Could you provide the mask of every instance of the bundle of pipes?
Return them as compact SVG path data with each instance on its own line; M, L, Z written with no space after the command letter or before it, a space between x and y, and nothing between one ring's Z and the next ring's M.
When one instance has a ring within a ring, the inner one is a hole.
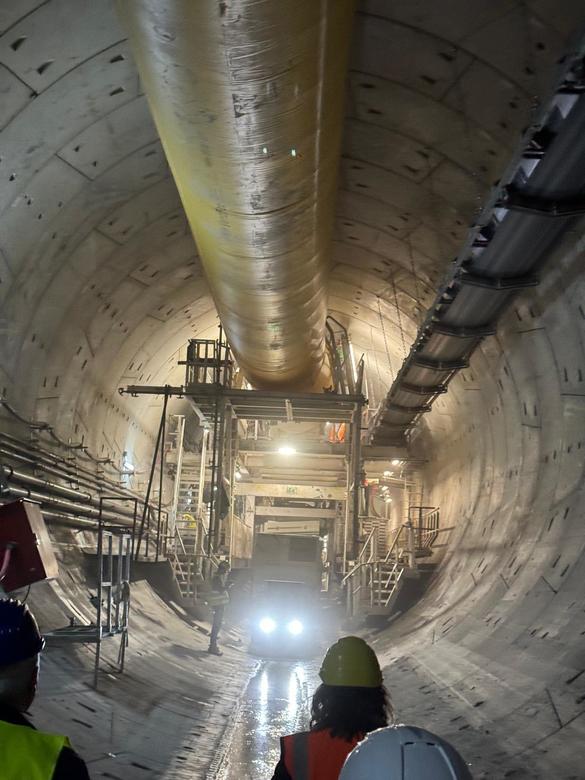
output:
M2 469L8 484L7 498L26 498L41 504L44 516L48 519L74 526L95 528L100 516L100 493L123 500L114 506L111 500L106 503L107 508L101 508L101 520L115 525L132 526L134 519L133 499L138 499L139 514L142 510L140 497L101 476L94 475L88 470L71 463L55 454L5 433L0 433L0 457L3 463ZM51 475L51 479L42 478L39 474Z
M331 385L331 372L325 344L326 288L341 142L345 77L353 12L353 0L246 0L196 3L191 0L118 0L118 10L128 32L137 65L160 137L183 203L222 324L239 365L251 384L260 389L321 390Z

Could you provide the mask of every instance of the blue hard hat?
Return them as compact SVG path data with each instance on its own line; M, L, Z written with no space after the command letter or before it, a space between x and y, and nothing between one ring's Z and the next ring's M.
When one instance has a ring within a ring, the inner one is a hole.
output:
M39 631L37 622L27 606L15 600L0 600L0 667L11 665L35 656L44 648L45 642Z

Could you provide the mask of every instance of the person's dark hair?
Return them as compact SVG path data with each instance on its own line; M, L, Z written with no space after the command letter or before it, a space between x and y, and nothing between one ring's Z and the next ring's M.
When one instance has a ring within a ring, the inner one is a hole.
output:
M386 688L382 686L376 688L335 686L321 684L313 695L310 727L312 731L329 729L333 737L339 737L348 741L366 734L376 729L384 727L393 719L393 711Z

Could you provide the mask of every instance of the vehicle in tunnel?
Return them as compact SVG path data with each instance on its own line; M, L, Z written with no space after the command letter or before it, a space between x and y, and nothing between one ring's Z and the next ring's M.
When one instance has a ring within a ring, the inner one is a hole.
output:
M317 597L321 589L323 566L321 555L322 544L318 535L293 534L282 533L256 533L252 558L253 584L254 589L263 591L265 582L271 580L283 579L304 583Z
M279 656L289 658L302 657L316 652L319 648L322 640L319 633L321 622L319 599L315 600L315 591L305 582L285 580L265 580L257 590L250 616L250 652L264 656Z

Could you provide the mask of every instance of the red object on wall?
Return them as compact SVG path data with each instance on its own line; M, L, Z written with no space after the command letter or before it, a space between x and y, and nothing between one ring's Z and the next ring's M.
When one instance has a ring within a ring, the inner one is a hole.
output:
M58 577L58 565L40 508L37 504L23 500L0 505L0 570L6 558L6 551L10 549L10 556L7 563L5 575L0 583L0 587L8 593L36 582Z

